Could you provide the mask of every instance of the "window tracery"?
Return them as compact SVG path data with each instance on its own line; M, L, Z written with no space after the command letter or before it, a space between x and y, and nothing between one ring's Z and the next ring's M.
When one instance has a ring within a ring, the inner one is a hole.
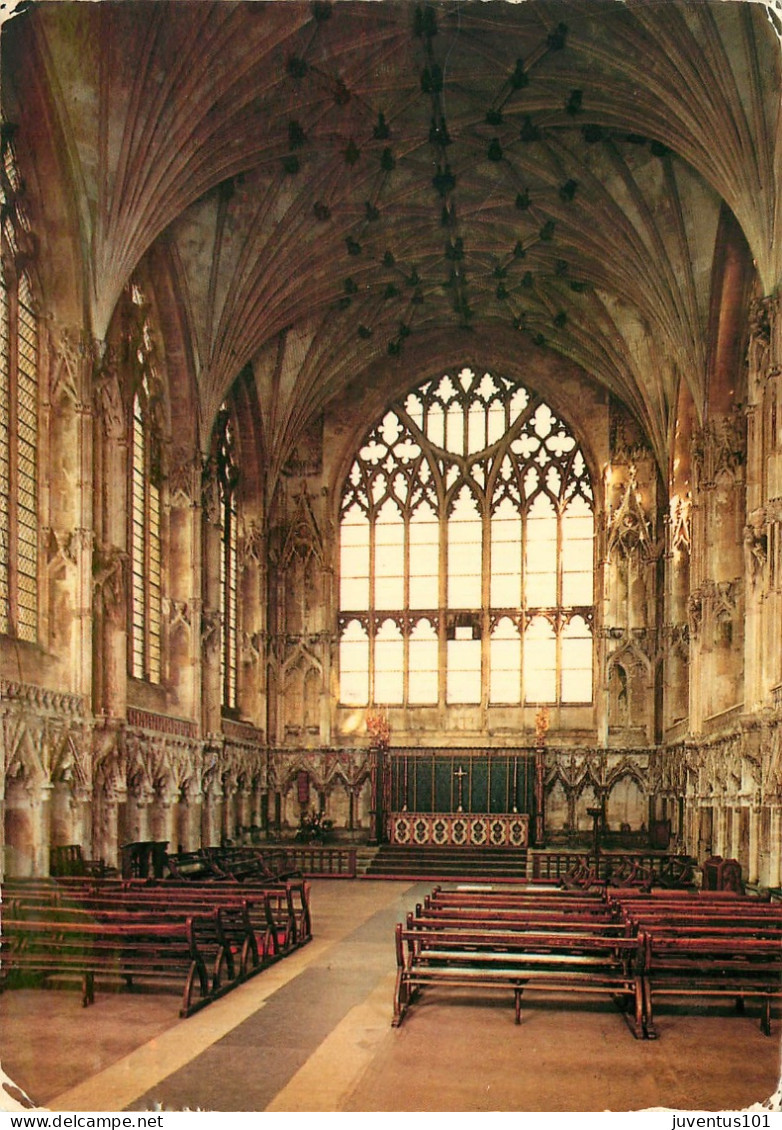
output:
M366 437L348 473L342 496L340 532L340 701L346 705L506 704L590 702L592 698L593 541L594 535L593 491L584 456L568 427L538 395L505 377L465 369L424 383L391 408Z

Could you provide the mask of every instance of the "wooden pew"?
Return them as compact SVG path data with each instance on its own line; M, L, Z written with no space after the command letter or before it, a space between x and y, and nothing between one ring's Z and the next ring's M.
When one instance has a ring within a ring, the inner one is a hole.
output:
M525 911L548 912L585 916L592 915L601 918L618 914L617 910L609 906L601 896L594 894L583 896L562 892L548 894L532 893L516 893L505 895L496 895L488 893L461 892L445 891L435 888L425 899L424 905L428 908L446 909L451 908L463 911L470 909L500 915Z
M200 923L200 946L209 975L210 995L212 1000L260 969L261 963L272 959L262 944L263 952L259 952L259 946L247 903L226 903L205 914L201 902L180 906L160 905L143 900L111 898L98 899L88 896L82 899L69 899L67 903L48 901L43 896L31 896L27 898L13 898L8 905L8 916L16 922L43 921L59 924L71 923L140 926L186 922L188 917L197 917ZM279 956L272 948L273 957Z
M7 987L28 974L47 981L53 978L79 978L82 986L82 1004L86 1006L94 1002L96 980L121 980L129 987L136 980L150 980L162 987L181 986L183 981L180 1015L185 1018L214 998L202 949L202 934L213 938L216 927L216 911L214 916L190 916L182 922L94 922L60 921L54 916L37 920L3 918L2 959L2 986Z
M603 937L609 936L620 937L627 936L625 924L611 919L598 919L593 916L587 918L571 915L556 915L523 911L498 917L489 913L484 914L451 912L447 914L425 909L418 903L415 912L407 912L407 928L456 930L460 929L533 933L573 933L580 934L591 933Z
M714 997L732 997L743 1011L743 1002L747 997L761 1000L761 1028L765 1035L771 1035L771 1001L782 997L782 946L778 933L774 930L771 937L755 937L715 935L684 936L661 926L644 928L639 935L643 948L643 999L644 1028L649 1039L657 1037L653 1009L653 998L663 995L687 998Z
M653 1009L653 997L663 995L681 997L733 997L742 1009L745 998L752 997L762 1000L761 1026L765 1034L770 1034L771 1001L782 993L782 907L732 892L703 892L683 898L667 891L663 897L651 894L643 898L629 892L623 892L615 897L628 933L643 940L644 1021L649 1039L656 1037Z
M189 915L218 909L221 934L208 951L216 954L212 977L215 987L219 983L223 992L226 984L242 980L310 940L309 883L295 880L267 887L235 883L175 884L170 881L133 880L121 882L95 882L63 885L28 881L15 884L12 896L13 905L27 907L22 916L29 918L33 907L75 907L95 916L116 912L136 917L143 914L173 915L183 920Z
M395 934L397 968L392 1025L399 1026L414 1000L423 988L434 986L478 987L482 989L506 988L513 991L516 1023L520 1023L522 994L528 988L552 992L610 995L622 1001L625 1008L632 1008L631 1028L638 1039L644 1035L642 982L636 968L638 961L638 940L624 937L601 937L595 934L569 934L555 933L528 935L500 930L460 929L423 930L398 923Z
M262 894L243 896L234 890L209 891L203 894L189 885L185 890L167 891L151 888L98 890L94 889L73 890L63 895L58 892L43 892L15 895L9 904L16 916L28 918L42 908L50 908L63 919L73 912L91 916L96 920L106 919L112 914L124 915L133 920L142 916L173 917L183 921L188 915L219 910L223 929L229 932L226 963L231 968L233 954L239 954L241 967L245 973L282 956L292 948L293 917L290 910L286 910L281 922L275 920L270 899ZM217 939L218 953L224 949L223 939Z

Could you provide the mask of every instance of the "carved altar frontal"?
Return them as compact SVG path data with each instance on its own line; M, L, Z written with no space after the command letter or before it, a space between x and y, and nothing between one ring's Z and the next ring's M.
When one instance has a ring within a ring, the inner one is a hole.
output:
M527 814L513 813L435 813L397 812L389 814L389 839L392 844L403 845L422 845L481 847L504 847L523 848L528 846L529 818Z

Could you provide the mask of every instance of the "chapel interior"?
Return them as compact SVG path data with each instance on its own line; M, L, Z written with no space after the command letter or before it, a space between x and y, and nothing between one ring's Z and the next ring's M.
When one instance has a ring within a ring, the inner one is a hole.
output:
M335 846L429 846L475 834L473 845L529 849L609 847L737 860L746 889L773 895L782 886L782 245L780 4L736 0L456 2L44 1L20 5L2 27L0 171L0 878L49 876L53 849L78 844L85 858L120 868L123 845L156 841L181 854L209 845L291 842L305 817L327 822Z

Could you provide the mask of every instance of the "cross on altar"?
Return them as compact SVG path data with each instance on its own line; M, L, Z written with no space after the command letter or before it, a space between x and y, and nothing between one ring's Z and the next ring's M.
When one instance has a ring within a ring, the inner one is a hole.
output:
M454 776L457 780L458 784L458 802L457 811L461 812L463 809L463 798L462 794L463 784L463 778L467 776L466 772L460 765L459 768L454 771Z

